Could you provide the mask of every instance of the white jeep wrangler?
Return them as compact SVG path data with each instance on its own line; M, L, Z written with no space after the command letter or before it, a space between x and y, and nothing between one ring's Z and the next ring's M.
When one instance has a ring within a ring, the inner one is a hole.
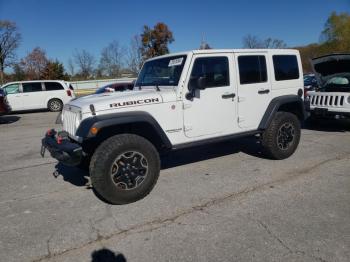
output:
M305 100L310 104L307 108L310 112L312 118L323 117L328 117L337 119L350 117L350 54L332 54L313 59L312 58L312 63L319 86L318 91L308 91Z
M300 120L304 120L303 85L303 76L299 53L295 50L199 50L156 57L145 62L136 82L134 90L121 92L90 95L69 102L62 111L63 131L59 132L50 129L42 140L42 156L46 147L53 157L67 165L89 165L91 183L95 190L107 201L114 204L124 204L136 201L146 196L153 188L158 178L160 170L160 156L162 152L246 136L255 135L261 138L261 142L268 156L274 159L284 159L293 154L297 147L300 139Z

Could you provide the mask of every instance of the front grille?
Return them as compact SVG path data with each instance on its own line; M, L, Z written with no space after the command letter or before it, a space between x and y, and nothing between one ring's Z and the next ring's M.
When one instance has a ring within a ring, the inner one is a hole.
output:
M72 111L64 110L62 111L63 117L63 130L67 131L70 135L75 136L76 130L76 118L78 117L78 113Z
M310 102L312 106L322 106L339 107L344 105L344 95L331 95L311 94L310 97Z

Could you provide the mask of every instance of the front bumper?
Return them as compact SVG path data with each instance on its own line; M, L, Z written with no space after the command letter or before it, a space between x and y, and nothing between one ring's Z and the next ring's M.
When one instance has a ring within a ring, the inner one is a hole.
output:
M83 156L83 151L81 145L69 139L67 132L63 131L57 133L53 128L47 132L42 140L41 154L43 158L44 156L46 148L50 153L52 157L56 159L64 165L73 166L80 164Z

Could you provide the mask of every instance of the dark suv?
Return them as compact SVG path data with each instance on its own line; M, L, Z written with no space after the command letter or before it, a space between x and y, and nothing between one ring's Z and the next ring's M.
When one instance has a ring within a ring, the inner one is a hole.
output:
M10 108L7 100L5 91L4 90L0 88L0 115L4 115L8 113L10 110Z

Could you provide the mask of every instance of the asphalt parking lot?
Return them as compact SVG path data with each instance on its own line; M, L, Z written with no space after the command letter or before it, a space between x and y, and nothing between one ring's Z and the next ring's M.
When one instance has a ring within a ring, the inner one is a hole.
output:
M39 154L41 137L48 128L55 126L56 113L38 112L0 117L0 146L1 150L0 167L0 261L252 261L350 261L350 121L336 122L330 121L303 129L301 142L297 151L291 158L281 161L266 160L260 153L260 148L254 139L250 138L177 152L162 158L163 169L155 189L143 200L129 205L121 206L108 205L95 196L92 190L87 188L87 173L74 168L63 167L47 155L43 159ZM56 168L61 175L57 179L52 175Z

